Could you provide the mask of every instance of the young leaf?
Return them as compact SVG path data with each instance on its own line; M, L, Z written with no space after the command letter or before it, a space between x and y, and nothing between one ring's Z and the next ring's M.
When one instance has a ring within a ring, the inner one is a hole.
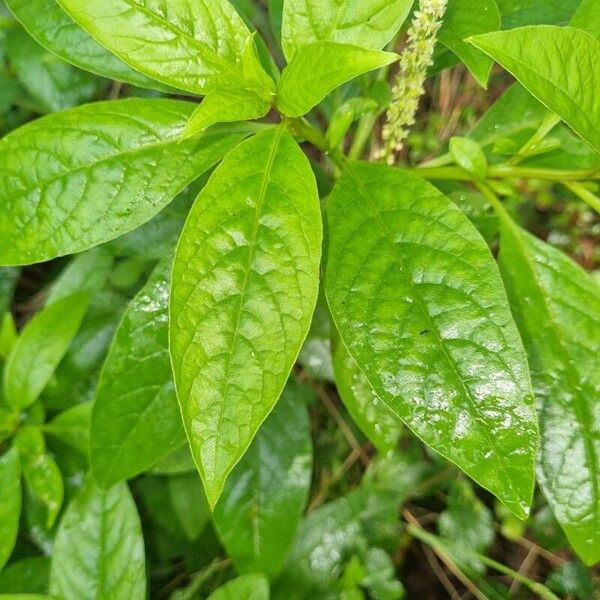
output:
M493 63L489 57L466 42L465 38L475 35L499 30L501 22L500 15L495 0L449 0L442 26L438 34L439 41L461 59L481 86L486 89Z
M277 401L309 328L318 293L322 229L319 201L315 180L307 159L289 134L279 127L260 134L238 146L216 170L194 205L182 233L174 262L170 311L170 348L178 396L193 456L203 480L209 504L214 507L228 475L247 449L258 429Z
M40 46L24 31L20 29L13 29L7 37L7 53L18 77L34 101L42 108L43 112L54 112L73 107L89 100L107 84L101 80L66 63Z
M390 64L398 59L398 54L368 50L353 46L329 42L316 42L300 48L293 60L284 70L278 84L277 93L277 106L282 113L289 117L298 117L307 113L326 97L333 90L357 76Z
M48 423L43 426L43 432L54 437L61 442L77 450L87 456L89 452L89 445L91 414L93 402L83 402L83 403L75 405L61 413Z
M172 260L170 256L160 263L145 286L131 302L117 332L102 371L92 414L91 431L91 460L96 481L103 487L109 487L115 483L132 477L153 466L162 458L186 442L175 392L168 350L168 312L170 271Z
M238 572L243 573L261 572L272 579L281 569L293 540L306 503L311 482L312 460L312 447L309 421L302 387L289 383L278 404L261 427L247 452L230 475L214 514L214 521L228 554L233 560Z
M21 471L18 452L13 448L0 457L0 571L4 566L13 550L17 535L21 510L21 488L20 481Z
M541 452L538 469L538 479L552 509L573 547L586 563L591 564L600 561L600 422L596 407L600 386L600 373L596 367L600 349L600 286L564 254L517 227L506 214L502 213L500 267L506 282L513 311L528 351L535 391L540 403Z
M14 408L21 409L28 407L39 397L70 345L80 326L89 305L89 296L85 294L75 294L57 301L38 312L23 329L8 358L3 374L3 388L6 401Z
M392 410L379 398L369 382L347 350L340 339L333 355L333 365L337 390L344 404L350 415L368 439L381 452L385 454L395 447L402 428L402 422Z
M59 5L57 0L4 0L7 6L28 32L37 42L65 61L79 68L107 78L132 84L138 87L167 90L164 86L133 69L108 51L94 40L89 34L79 27Z
M119 484L106 491L99 490L90 479L71 502L60 524L56 537L53 552L50 582L50 594L65 600L80 600L84 598L95 598L99 600L145 600L146 582L144 544L140 522L136 507L126 484Z
M54 523L62 505L64 496L64 488L62 476L58 466L51 456L47 454L43 434L38 427L29 425L20 429L15 439L15 444L18 449L25 479L32 494L42 503L46 510L46 526L49 530Z
M502 288L502 282L487 245L462 212L434 187L409 173L379 164L348 164L329 201L327 209L329 241L325 288L331 311L343 341L382 401L418 435L421 439L499 497L518 517L526 517L532 496L538 433L526 358Z
M110 240L146 222L204 171L211 167L242 138L243 134L228 135L215 131L195 139L181 142L179 138L194 108L194 104L168 100L131 99L91 104L39 119L4 137L0 142L0 194L5 200L0 207L0 264L27 264L81 251Z
M87 0L83 3L79 0L57 0L68 14L101 44L135 69L167 85L196 94L203 95L219 87L255 89L259 94L270 92L273 82L262 68L256 55L248 65L241 58L248 56L248 46L253 44L252 35L239 15L227 1L215 0L173 0L165 7L151 0L141 0L133 3L129 0ZM248 70L252 71L252 77L248 77Z
M208 600L239 600L243 598L245 600L269 600L270 595L268 582L263 575L255 574L249 574L230 581L218 589L209 596Z
M364 0L359 3L349 0L285 0L283 7L283 19L282 40L283 50L288 61L292 61L300 47L319 41L328 41L356 46L373 50L381 50L391 40L401 27L409 13L414 0Z
M183 136L185 138L201 132L213 124L220 123L250 120L264 117L270 109L270 102L266 101L252 91L242 90L235 90L219 89L208 94L190 118L186 126Z
M600 152L600 99L595 91L600 87L600 42L584 31L567 27L540 26L522 28L509 31L491 33L470 38L471 43L488 54L516 77L523 86L548 108L555 113L596 150Z

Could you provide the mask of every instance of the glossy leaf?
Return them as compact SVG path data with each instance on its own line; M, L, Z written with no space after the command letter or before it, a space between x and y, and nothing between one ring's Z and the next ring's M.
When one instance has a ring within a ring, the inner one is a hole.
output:
M5 0L6 5L35 40L63 60L83 69L108 78L146 88L165 89L163 85L134 70L95 41L89 34L79 27L61 7L56 0Z
M409 13L414 0L367 0L357 3L352 0L286 0L283 5L283 17L282 44L286 58L290 61L294 58L299 48L305 45L320 41L328 41L356 46L373 50L382 50L399 30Z
M540 26L516 29L511 31L491 33L470 38L471 43L492 57L517 78L522 85L548 108L555 113L596 150L600 152L600 101L595 91L600 85L600 41L583 31L567 27Z
M600 348L600 286L565 255L520 229L502 212L502 224L500 264L516 319L529 355L535 391L540 404L541 449L538 470L538 480L556 517L577 553L589 564L600 561L600 425L596 407L600 391L600 373L596 367Z
M20 481L21 471L18 452L13 448L0 457L0 571L4 567L13 550L17 536L21 507L21 486Z
M269 600L269 584L263 575L256 574L242 576L225 584L210 595L208 600L240 600L242 597L245 600Z
M139 517L135 504L125 484L119 484L106 491L99 490L90 479L78 493L69 506L60 524L56 537L53 553L50 582L50 594L65 600L80 600L84 598L94 598L98 600L144 600L146 584L144 545Z
M369 382L347 350L340 339L334 352L333 363L337 390L349 414L365 435L379 451L385 454L395 447L403 426L401 421L398 417L378 396Z
M481 86L486 88L493 64L492 60L482 52L474 48L464 40L471 36L498 30L501 23L500 15L495 0L449 0L442 26L438 34L438 40L460 58Z
M44 432L77 450L85 455L89 453L90 424L91 420L92 402L84 402L68 409L58 415L43 427Z
M62 299L39 311L23 329L7 360L3 375L3 388L6 400L14 408L21 409L30 406L39 396L50 379L56 368L67 351L80 326L88 307L90 297L86 294L75 294Z
M277 106L284 115L291 117L298 117L307 113L326 97L332 91L344 83L362 74L390 64L398 59L398 54L368 50L353 46L328 42L316 42L300 48L293 60L284 70L278 84L277 93Z
M72 18L105 47L136 70L167 85L193 93L203 95L218 87L246 88L269 94L273 82L262 69L255 53L247 51L254 45L251 34L241 18L229 3L218 0L172 0L166 7L151 0L143 0L133 3L129 0L86 0L85 4L79 0L57 0Z
M487 159L481 147L472 139L460 137L452 137L449 144L450 151L456 163L466 171L478 179L484 179L487 173Z
M200 105L190 117L183 135L184 138L200 133L213 124L220 123L242 121L262 118L269 112L271 105L266 101L253 92L244 90L230 90L224 89L214 91L207 95Z
M41 107L43 112L53 112L73 107L89 100L104 87L106 83L91 75L75 68L49 52L40 46L24 31L20 29L15 29L8 34L7 41L7 53L19 79L33 99Z
M518 27L529 25L547 24L556 25L567 25L571 17L577 8L581 0L496 0L502 16L503 29Z
M310 489L312 465L312 447L309 421L302 388L293 384L288 384L278 404L261 427L247 452L231 474L214 513L214 521L228 554L233 560L238 572L243 573L262 572L271 579L281 569L294 538Z
M245 452L259 427L276 403L308 331L318 292L322 228L316 183L307 159L289 134L278 128L260 134L236 147L216 170L194 205L181 236L173 268L170 314L171 319L170 346L178 396L193 456L203 480L210 505L215 506L227 476Z
M47 530L52 527L57 517L63 502L64 494L64 488L62 476L59 468L55 461L46 451L45 442L41 430L37 427L29 425L20 429L15 439L15 444L18 449L23 471L28 488L34 497L41 502L45 509L45 523Z
M183 444L185 438L174 386L168 348L168 313L170 272L172 261L170 255L160 263L145 286L131 302L114 339L102 372L92 414L91 431L91 458L95 478L101 486L108 487L115 483L132 477L153 466L162 458Z
M380 165L363 163L355 165L348 164L327 205L329 241L325 288L332 315L344 343L382 401L426 443L462 469L484 487L496 494L519 518L527 515L532 496L538 433L526 359L495 264L484 241L459 209L429 184L408 173Z
M200 174L211 167L242 138L243 134L225 135L217 131L181 143L179 138L193 109L193 104L168 100L131 99L91 104L40 119L13 132L0 141L0 194L5 200L0 207L0 264L27 264L81 251L109 240L137 227L152 217Z

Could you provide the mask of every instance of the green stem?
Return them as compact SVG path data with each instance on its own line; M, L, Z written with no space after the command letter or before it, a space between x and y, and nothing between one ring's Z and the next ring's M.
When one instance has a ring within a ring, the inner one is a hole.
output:
M509 567L486 556L473 551L464 547L463 551L474 559L491 568L521 583L544 600L560 600L554 593L541 583L534 581ZM433 548L451 555L451 549L445 541L438 537L428 532L421 527L410 523L407 527L408 533L417 539Z
M600 214L600 198L582 185L578 183L572 182L562 181L563 185L587 204L595 211Z
M328 148L328 144L324 135L320 130L305 119L299 118L289 118L284 120L284 123L288 130L293 136L304 140L310 143L323 152L327 154Z
M560 118L553 113L548 112L538 129L516 154L510 159L509 164L513 165L517 165L529 156L533 154L546 137L560 122Z

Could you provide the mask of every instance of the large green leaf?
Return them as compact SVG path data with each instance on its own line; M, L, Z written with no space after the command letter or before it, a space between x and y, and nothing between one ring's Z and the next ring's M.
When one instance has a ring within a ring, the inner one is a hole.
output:
M308 161L290 135L280 127L260 134L236 147L216 170L192 208L180 240L173 269L170 314L170 345L177 392L192 453L204 483L210 506L215 505L228 475L247 449L258 429L277 401L309 328L317 297L322 228L316 183Z
M84 598L93 598L97 600L145 600L146 581L144 543L137 508L125 483L119 484L106 491L99 490L90 479L72 501L61 522L56 536L52 560L50 583L50 594L64 600L80 600Z
M21 489L20 480L21 472L18 451L13 448L0 457L0 569L1 571L13 550L17 535L21 508Z
M57 301L38 312L22 331L9 356L3 374L3 387L6 400L13 408L21 409L29 406L38 398L65 354L78 330L88 308L89 298L88 294L75 294Z
M201 95L219 87L245 88L268 94L274 84L261 67L255 51L252 35L239 15L227 1L215 0L171 0L168 4L155 0L85 0L57 0L68 14L106 48L135 69L167 85Z
M45 593L48 588L50 565L50 559L46 556L33 556L14 561L0 572L0 593L6 594L7 593Z
M18 78L22 83L36 104L40 106L43 112L53 112L73 107L81 103L88 101L106 85L106 81L102 81L90 74L79 70L49 52L36 43L23 29L15 29L7 36L7 53Z
M162 458L183 444L185 439L180 412L175 392L168 350L168 310L171 257L166 257L156 269L146 285L132 301L117 332L102 372L92 414L91 433L91 459L95 477L100 485L107 487L121 480L128 479L153 466Z
M600 372L597 367L600 350L600 286L564 254L517 227L506 214L502 213L500 265L509 293L512 308L528 351L535 391L540 403L541 450L538 471L539 482L556 517L576 551L589 564L600 561L600 418L597 407L600 390Z
M363 49L358 47L330 42L315 42L300 48L292 62L285 68L277 86L277 106L284 115L291 117L298 117L307 113L326 97L329 92L357 76L390 64L398 59L398 54Z
M596 91L600 86L600 41L583 31L568 27L541 26L521 28L509 31L491 33L470 38L471 43L492 57L517 78L522 85L548 108L554 112L596 150L600 152L600 99Z
M402 429L402 423L396 414L384 403L379 398L366 377L340 339L333 355L333 363L336 387L341 398L350 415L360 428L367 438L381 453L386 453L395 447Z
M137 227L152 217L199 175L212 166L241 139L240 134L225 135L217 130L201 137L181 142L179 138L194 108L194 104L169 100L132 99L91 104L39 119L8 135L0 141L0 195L3 199L0 209L0 264L24 264L37 262L84 250L112 239Z
M375 164L348 164L328 203L327 214L329 240L325 287L332 314L344 343L382 401L425 442L495 494L520 518L527 516L533 491L538 433L526 357L503 290L500 275L485 242L460 210L431 185L409 173Z
M208 600L242 600L269 600L269 585L267 580L262 575L256 574L252 574L239 577L228 582L210 595Z
M239 573L261 572L272 579L281 569L294 538L307 499L311 481L312 449L309 420L302 387L289 383L280 401L259 430L249 449L231 474L214 513L214 520L228 554L233 560Z
M71 19L58 4L57 0L4 0L7 6L36 41L64 60L80 68L117 81L121 81L145 88L163 89L162 85L133 69L105 49Z
M465 41L466 37L498 30L500 26L500 15L495 0L450 0L444 18L443 23L438 35L438 40L460 58L465 64L479 83L485 88L487 85L493 62L489 57Z
M357 46L368 49L380 50L389 42L398 31L405 20L413 4L413 0L364 0L358 3L352 0L285 0L283 8L282 44L286 58L291 61L300 47L318 41L329 41Z

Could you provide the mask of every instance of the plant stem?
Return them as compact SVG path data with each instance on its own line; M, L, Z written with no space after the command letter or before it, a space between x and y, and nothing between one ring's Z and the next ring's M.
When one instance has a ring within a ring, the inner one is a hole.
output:
M509 164L516 165L531 155L544 140L549 133L560 123L560 118L553 113L548 112L538 129L516 154L510 159Z
M578 183L573 182L563 181L563 185L587 204L595 211L600 214L600 198L582 185Z

